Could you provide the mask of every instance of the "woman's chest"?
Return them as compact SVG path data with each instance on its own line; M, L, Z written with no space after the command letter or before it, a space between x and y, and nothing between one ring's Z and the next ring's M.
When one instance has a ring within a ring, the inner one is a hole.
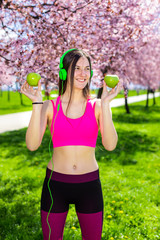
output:
M61 106L62 112L65 117L68 116L66 117L72 120L70 121L74 121L75 118L75 122L76 121L82 117L82 115L83 117L86 111L86 108L82 107L75 106L71 106L71 107L67 109L67 104L63 104L63 106ZM93 112L99 129L99 110L96 104L95 102L95 104L94 110ZM53 105L51 110L50 108L50 113L48 121L48 126L50 130L51 128L51 126L53 118ZM54 104L54 108L55 110L56 102L57 99L56 99L53 100ZM92 107L92 109L95 101L96 100L92 100L91 103Z

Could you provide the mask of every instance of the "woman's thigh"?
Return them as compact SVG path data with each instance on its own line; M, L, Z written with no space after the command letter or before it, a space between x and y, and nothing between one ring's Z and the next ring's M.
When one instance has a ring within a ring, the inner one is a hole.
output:
M79 190L79 198L77 201L76 206L76 210L80 225L82 234L82 239L87 240L101 240L102 229L103 225L103 197L102 192L101 183L99 179L96 180L91 182L88 182L81 186Z
M103 197L101 185L100 179L98 179L93 181L87 182L80 184L79 185L77 188L77 197L76 206L76 211L80 213L86 213L86 214L90 213L94 213L98 212L103 211Z
M61 188L58 183L58 182L50 180L49 185L49 189L48 186L48 180L49 179L45 178L42 190L41 201L41 222L43 235L43 239L46 240L59 240L63 239L63 233L66 219L69 207L69 203L66 203L64 194ZM50 192L49 190L50 187Z

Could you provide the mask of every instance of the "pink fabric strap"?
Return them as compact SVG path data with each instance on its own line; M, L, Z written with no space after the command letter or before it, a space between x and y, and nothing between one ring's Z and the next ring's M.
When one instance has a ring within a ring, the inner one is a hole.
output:
M55 101L51 100L53 106L53 110L55 110L54 107L54 102Z

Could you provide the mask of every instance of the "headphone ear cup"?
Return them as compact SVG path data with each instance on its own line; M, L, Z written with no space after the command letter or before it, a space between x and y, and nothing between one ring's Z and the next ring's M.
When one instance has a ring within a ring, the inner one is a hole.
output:
M60 69L59 74L59 78L62 80L66 80L67 76L67 71L64 69Z
M93 75L93 70L91 70L91 79Z

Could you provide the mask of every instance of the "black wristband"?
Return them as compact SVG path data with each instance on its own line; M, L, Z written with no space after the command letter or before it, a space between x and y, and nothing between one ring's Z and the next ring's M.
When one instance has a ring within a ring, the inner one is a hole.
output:
M43 102L34 102L31 104L43 104Z

